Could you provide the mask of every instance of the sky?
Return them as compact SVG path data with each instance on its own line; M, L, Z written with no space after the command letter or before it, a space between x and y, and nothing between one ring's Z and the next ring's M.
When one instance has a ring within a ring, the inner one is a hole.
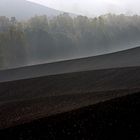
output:
M92 16L96 16L103 15L107 13L124 14L131 15L136 14L140 14L140 0L27 0L29 1L38 3L46 6L52 8L66 12L75 13L75 14L79 14L92 17Z

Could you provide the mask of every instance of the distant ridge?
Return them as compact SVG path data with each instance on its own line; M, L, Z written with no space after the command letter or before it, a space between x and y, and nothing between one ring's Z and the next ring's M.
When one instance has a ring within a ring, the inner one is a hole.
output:
M22 20L28 19L33 16L38 15L47 15L49 17L55 16L60 14L63 13L59 11L54 9L49 8L45 6L34 3L24 0L4 0L0 1L0 16L4 16L11 17L15 16L17 19Z

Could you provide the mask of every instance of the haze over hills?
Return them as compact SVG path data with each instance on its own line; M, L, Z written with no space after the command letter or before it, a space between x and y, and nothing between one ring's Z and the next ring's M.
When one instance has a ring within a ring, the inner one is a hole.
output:
M36 64L47 63L59 61L99 55L104 54L115 52L126 49L131 48L134 46L140 46L140 16L135 15L133 16L121 15L117 15L109 14L94 18L90 18L82 16L76 16L73 18L68 13L59 15L62 12L55 10L33 3L29 2L25 0L2 0L0 3L0 69L6 69ZM53 18L47 18L47 16L51 16ZM24 21L19 21L19 19L22 20L24 19ZM18 20L14 19L15 16ZM37 14L38 16L34 16Z
M20 20L22 20L29 19L29 18L34 16L35 15L47 15L48 17L53 16L60 15L58 14L63 13L54 9L48 8L48 7L37 4L24 0L4 0L0 1L0 16L15 17Z

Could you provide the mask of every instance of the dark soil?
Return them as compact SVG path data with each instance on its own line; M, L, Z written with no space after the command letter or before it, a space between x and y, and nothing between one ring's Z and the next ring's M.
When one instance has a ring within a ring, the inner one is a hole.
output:
M140 92L140 67L129 67L125 68L120 68L101 70L89 71L73 73L65 74L50 76L36 78L23 80L0 83L0 129L6 128L29 122L42 118L54 115L55 114L67 112L81 108L91 105L94 105L98 103L120 97Z
M90 106L73 111L57 115L42 119L37 120L27 124L17 126L12 128L6 129L0 131L0 139L3 140L12 140L10 139L19 140L53 140L57 139L59 140L63 139L84 140L90 140L88 139L95 140L105 140L103 139L112 140L121 140L121 139L125 140L129 139L134 140L139 140L140 138L140 93L137 93L123 97L104 102L91 106Z

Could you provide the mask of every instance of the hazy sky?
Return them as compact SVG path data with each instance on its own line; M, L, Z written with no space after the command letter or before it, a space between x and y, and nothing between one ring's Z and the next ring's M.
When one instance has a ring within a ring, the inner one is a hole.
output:
M27 0L30 1L42 4L43 5L45 5L49 7L54 8L58 10L62 10L62 11L75 13L90 16L95 16L105 14L110 12L118 14L122 13L127 14L140 14L140 0Z

